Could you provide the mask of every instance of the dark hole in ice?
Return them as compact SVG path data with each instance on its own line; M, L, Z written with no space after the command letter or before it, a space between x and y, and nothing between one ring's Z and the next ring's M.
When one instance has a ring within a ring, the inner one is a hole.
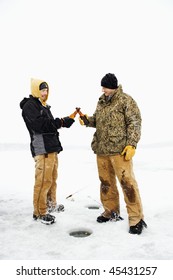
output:
M88 209L95 210L101 208L98 206L94 205L90 205L89 204Z
M86 237L91 235L93 233L89 230L87 230L81 229L83 230L78 229L80 230L74 230L69 233L70 236L81 238Z

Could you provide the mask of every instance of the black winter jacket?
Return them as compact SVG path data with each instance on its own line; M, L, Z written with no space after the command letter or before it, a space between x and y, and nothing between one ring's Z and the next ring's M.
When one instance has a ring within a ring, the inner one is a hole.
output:
M31 152L33 157L37 155L45 154L55 152L59 153L63 150L59 138L59 132L56 130L62 127L70 127L74 120L68 117L62 119L56 118L54 119L50 110L50 106L43 106L39 99L34 97L30 95L29 98L24 98L20 103L20 107L22 110L22 116L25 122L27 128L29 132L31 140L30 146Z

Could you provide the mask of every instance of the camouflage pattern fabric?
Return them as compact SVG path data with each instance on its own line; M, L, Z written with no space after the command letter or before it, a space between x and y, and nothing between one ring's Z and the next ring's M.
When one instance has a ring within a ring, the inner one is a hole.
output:
M96 128L91 145L94 152L99 155L110 155L121 154L121 153L126 145L130 145L136 147L141 135L141 116L140 111L135 101L132 97L127 94L123 92L121 84L110 100L107 100L104 94L100 97L97 105L96 110L93 116L88 117L89 123L87 126Z

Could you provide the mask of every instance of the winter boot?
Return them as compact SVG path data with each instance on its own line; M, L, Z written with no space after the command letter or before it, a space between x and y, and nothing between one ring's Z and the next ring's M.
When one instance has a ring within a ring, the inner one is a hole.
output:
M129 231L130 234L138 234L138 235L142 233L143 227L147 228L147 224L141 219L135 226L130 226Z
M39 217L40 216L36 216L34 213L33 215L33 219L36 221Z
M110 218L107 218L101 215L102 216L97 217L97 222L102 223L106 222L110 220Z
M112 212L111 215L112 216L108 218L103 216L104 215L102 215L98 217L97 218L97 222L101 223L109 221L119 221L124 219L116 213L114 212Z
M44 215L43 215L38 218L42 221L40 222L48 225L52 224L56 222L56 220L55 216L48 214Z
M56 221L56 220L55 216L49 214L38 216L37 217L34 213L33 216L33 218L35 221L40 220L42 224L43 223L49 225L55 223Z
M49 213L58 212L56 213L60 212L63 212L64 210L64 205L60 204L55 205L57 206L50 206L49 205L48 210Z

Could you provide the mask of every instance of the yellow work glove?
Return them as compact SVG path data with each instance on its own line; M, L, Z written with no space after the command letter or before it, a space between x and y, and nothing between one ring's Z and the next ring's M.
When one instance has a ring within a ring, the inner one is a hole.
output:
M79 117L79 123L82 125L84 125L84 121Z
M88 118L88 117L85 113L85 115L79 117L79 121L81 125L87 125L89 123Z
M133 146L127 145L124 149L122 153L121 154L121 155L125 155L125 160L127 160L127 161L132 159L132 158L135 154L135 147Z

